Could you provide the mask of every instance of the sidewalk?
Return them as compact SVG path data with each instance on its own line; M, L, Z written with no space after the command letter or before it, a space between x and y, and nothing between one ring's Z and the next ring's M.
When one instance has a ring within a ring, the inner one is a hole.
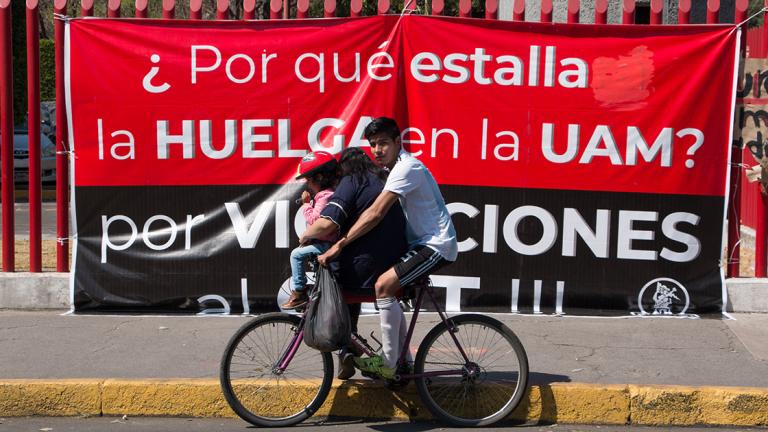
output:
M532 421L568 423L768 425L768 314L733 314L738 320L654 318L592 318L500 315L494 315L517 333L528 351L533 386L530 396L514 416ZM221 395L218 385L218 362L229 337L247 320L241 317L61 316L61 312L0 311L0 417L24 415L109 415L233 416ZM359 378L348 383L334 382L335 388L321 413L362 417L427 417L412 386L401 394L393 394L370 380ZM435 316L429 314L420 319L416 342L437 322ZM378 328L378 316L361 317L361 334ZM372 410L369 401L375 400L379 410Z

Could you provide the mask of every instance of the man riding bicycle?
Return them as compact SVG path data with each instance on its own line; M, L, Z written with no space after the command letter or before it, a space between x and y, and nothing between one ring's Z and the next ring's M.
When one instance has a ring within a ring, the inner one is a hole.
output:
M423 163L402 149L399 127L394 120L386 117L375 118L366 128L364 134L378 163L390 170L384 189L369 208L365 210L346 235L342 237L326 252L317 258L322 265L338 256L342 249L377 226L394 204L399 200L407 221L406 234L410 250L399 262L379 276L375 284L376 305L380 312L382 343L382 355L364 358L354 358L355 364L361 371L374 373L384 378L393 379L396 373L396 363L399 356L399 350L407 332L404 314L395 296L402 287L455 261L458 254L458 249L455 230L436 181Z
M314 222L302 236L301 244L335 230L341 231L341 240L318 258L320 264L338 266L346 301L359 300L345 294L360 287L370 296L370 288L375 289L377 305L381 312L382 354L377 357L375 350L353 333L351 347L342 351L338 378L350 378L358 367L365 376L387 379L389 388L397 389L413 379L421 399L433 415L451 424L459 426L486 426L507 417L520 403L526 393L529 369L525 349L511 329L496 319L481 314L464 314L448 317L436 301L433 288L428 286L418 291L412 324L416 323L423 300L430 300L441 321L421 341L414 360L410 358L408 344L413 334L407 331L404 314L395 298L401 288L455 260L458 253L455 231L437 184L425 166L401 148L400 131L393 119L377 118L364 130L376 160L391 171L386 181L366 153L358 147L346 148L339 162L345 173L322 217ZM229 341L222 360L221 379L224 396L237 414L255 425L271 427L293 425L311 416L323 405L331 389L333 363L330 353L313 350L303 343L305 316L278 313L260 316L245 324ZM406 248L406 236L410 241L410 251L398 261Z

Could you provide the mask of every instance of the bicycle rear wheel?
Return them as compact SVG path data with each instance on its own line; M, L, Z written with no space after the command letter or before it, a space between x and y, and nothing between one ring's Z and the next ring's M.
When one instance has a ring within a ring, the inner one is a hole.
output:
M220 366L220 383L225 398L234 411L243 419L255 425L269 427L287 426L297 424L314 414L324 402L329 392L333 377L333 361L330 353L324 353L308 347L302 342L285 370L281 371L278 365L292 346L300 330L301 319L297 316L281 313L270 313L258 317L245 324L232 336L223 355Z
M440 323L428 333L420 345L415 362L415 375L426 374L415 380L421 399L435 416L456 426L487 426L507 417L519 404L527 388L528 376L528 365L527 356L521 342L511 330L498 320L483 315L465 314L448 319L453 323L453 332L470 361L466 362L452 337L452 330L444 323Z

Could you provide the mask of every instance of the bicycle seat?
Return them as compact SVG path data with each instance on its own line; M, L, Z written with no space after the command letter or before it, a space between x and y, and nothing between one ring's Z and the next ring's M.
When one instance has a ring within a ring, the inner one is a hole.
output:
M405 286L400 288L396 294L397 298L409 300L416 298L417 289L430 285L430 280L428 275L425 275L418 278L411 283ZM343 292L345 303L350 304L375 302L375 294L366 295L362 294L352 294Z

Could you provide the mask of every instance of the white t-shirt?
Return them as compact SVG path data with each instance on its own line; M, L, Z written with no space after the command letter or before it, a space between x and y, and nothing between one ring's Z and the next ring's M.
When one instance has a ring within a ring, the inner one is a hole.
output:
M423 163L402 149L396 163L392 169L383 189L398 194L407 222L407 240L411 248L418 245L425 245L437 251L445 259L449 261L455 261L458 254L458 249L455 230L451 218L437 184L430 172Z

